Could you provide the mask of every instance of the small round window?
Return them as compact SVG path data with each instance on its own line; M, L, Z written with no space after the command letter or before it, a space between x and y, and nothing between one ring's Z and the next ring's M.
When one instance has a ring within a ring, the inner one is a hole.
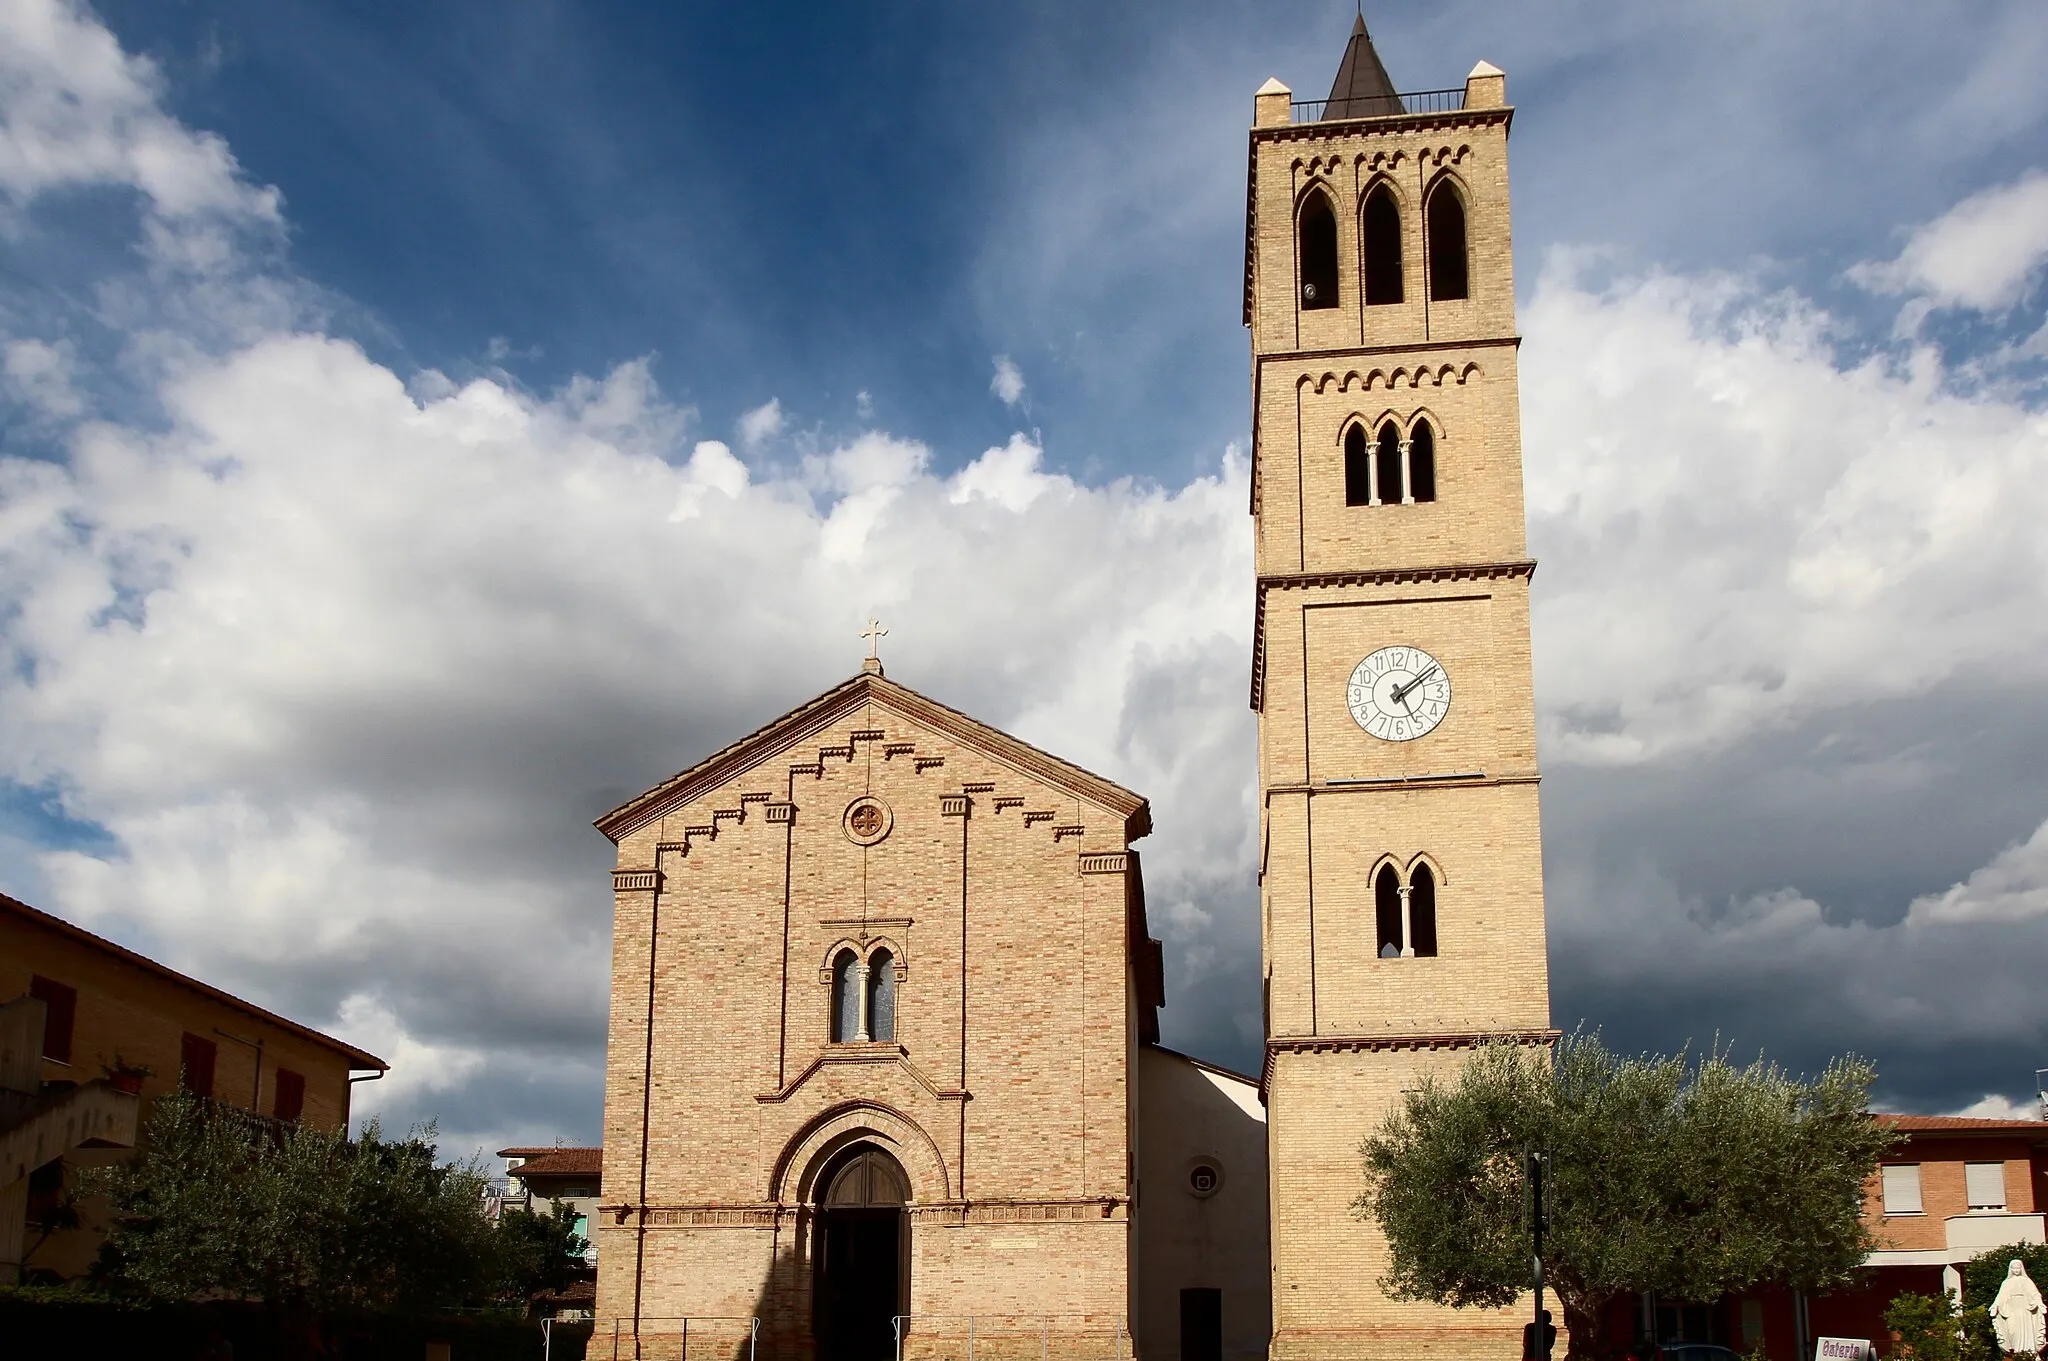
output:
M1188 1192L1198 1198L1206 1198L1215 1194L1222 1184L1223 1175L1219 1166L1212 1160L1197 1160L1189 1166L1186 1183Z

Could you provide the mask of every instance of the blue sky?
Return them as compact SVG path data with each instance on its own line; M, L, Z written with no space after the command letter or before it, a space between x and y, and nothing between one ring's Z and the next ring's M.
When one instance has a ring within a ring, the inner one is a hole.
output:
M1160 831L1146 847L1149 899L1170 954L1167 1041L1245 1067L1258 1055L1244 337L1238 322L1246 123L1265 77L1324 94L1352 14L1325 4L792 6L0 3L0 621L11 664L0 690L0 887L387 1054L400 1068L374 1095L391 1121L437 1114L457 1144L595 1137L608 923L596 813L846 675L869 609L890 622L891 674L1148 793ZM2043 399L2048 27L2028 3L1637 6L1376 5L1366 17L1401 88L1452 87L1482 57L1508 71L1543 755L1555 1018L1655 1048L1719 1036L1806 1067L1846 1048L1873 1054L1897 1108L2005 1110L2029 1094L2048 1020L2033 971L2048 930L2048 569L2035 527L2048 509Z

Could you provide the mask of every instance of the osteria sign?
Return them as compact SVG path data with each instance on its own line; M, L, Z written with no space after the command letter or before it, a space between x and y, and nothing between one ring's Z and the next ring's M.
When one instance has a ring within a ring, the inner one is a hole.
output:
M1874 1355L1872 1344L1869 1340L1822 1337L1817 1340L1815 1361L1873 1361Z

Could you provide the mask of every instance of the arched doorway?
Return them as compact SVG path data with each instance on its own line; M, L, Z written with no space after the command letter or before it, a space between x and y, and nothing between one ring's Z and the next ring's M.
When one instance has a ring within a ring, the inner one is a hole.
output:
M843 1150L818 1180L817 1217L814 1240L814 1332L820 1361L890 1361L894 1346L893 1317L907 1311L909 1238L905 1205L909 1198L909 1181L898 1161L876 1145L862 1142Z

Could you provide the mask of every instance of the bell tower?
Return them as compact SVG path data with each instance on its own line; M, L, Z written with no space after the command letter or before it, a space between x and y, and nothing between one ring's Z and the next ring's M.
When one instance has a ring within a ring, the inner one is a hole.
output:
M1529 578L1521 465L1504 74L1482 61L1460 89L1398 93L1359 20L1327 101L1298 103L1276 79L1257 91L1250 142L1244 316L1251 333L1257 597L1251 702L1260 717L1261 871L1275 1359L1515 1356L1522 1314L1392 1301L1377 1288L1390 1256L1377 1227L1351 1211L1363 1183L1358 1144L1425 1074L1451 1075L1488 1038L1546 1044L1550 1031L1529 630Z

